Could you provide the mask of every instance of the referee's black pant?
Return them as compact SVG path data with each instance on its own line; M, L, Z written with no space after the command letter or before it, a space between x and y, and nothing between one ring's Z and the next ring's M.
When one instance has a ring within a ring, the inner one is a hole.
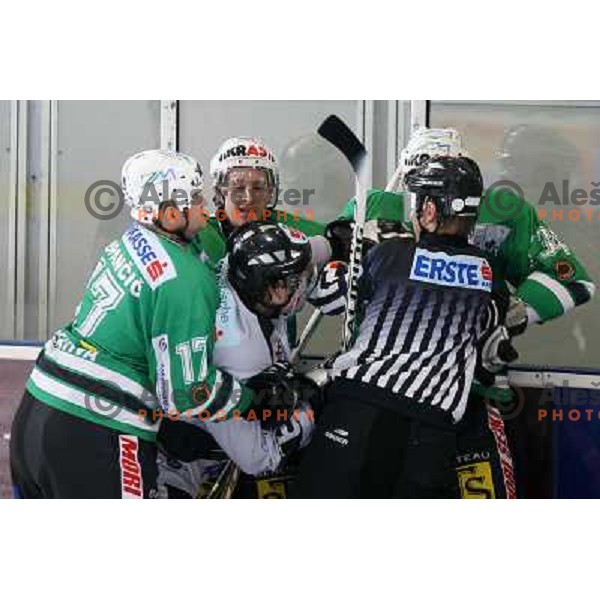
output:
M456 450L456 435L453 429L438 427L367 401L382 392L378 387L337 379L326 390L326 400L311 443L305 451L300 466L299 476L291 495L300 498L456 498L458 494L457 478L454 469Z

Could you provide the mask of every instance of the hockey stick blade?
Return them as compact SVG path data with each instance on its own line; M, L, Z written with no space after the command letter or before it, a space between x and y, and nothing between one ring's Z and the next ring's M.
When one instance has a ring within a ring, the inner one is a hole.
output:
M367 152L363 144L343 121L335 115L329 115L317 130L318 134L342 152L352 166L353 170L357 175L361 172Z
M356 183L356 197L354 217L354 228L350 254L348 280L348 293L343 325L342 345L343 349L347 350L352 340L356 316L357 295L356 290L362 259L363 231L366 215L366 160L367 152L363 144L340 118L331 114L321 125L318 130L318 134L339 150L346 158L351 165L355 175Z

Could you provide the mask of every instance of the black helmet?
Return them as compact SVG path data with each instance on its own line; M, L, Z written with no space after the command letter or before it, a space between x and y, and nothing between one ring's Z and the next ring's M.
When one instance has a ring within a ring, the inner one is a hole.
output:
M284 281L288 288L290 296L301 291L302 276L312 260L312 250L308 238L298 230L276 222L252 221L244 224L231 234L227 242L229 260L228 279L245 304L252 310L256 304L263 304L267 286L276 282Z
M479 167L475 161L467 157L457 157L442 156L431 158L421 165L410 171L405 177L405 184L407 189L411 194L411 203L418 216L422 209L424 200L428 198L434 201L437 205L441 221L450 217L477 217L483 191L483 180Z

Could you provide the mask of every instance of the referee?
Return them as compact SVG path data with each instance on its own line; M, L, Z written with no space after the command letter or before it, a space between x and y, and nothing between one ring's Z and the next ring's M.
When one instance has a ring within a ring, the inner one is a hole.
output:
M477 346L490 328L492 271L478 249L468 243L468 237L476 222L483 186L480 170L473 160L463 157L441 157L430 159L405 177L410 195L415 239L398 238L383 242L368 252L359 284L359 299L363 315L358 335L352 349L337 357L331 370L333 380L326 389L325 405L312 442L302 461L295 495L305 498L407 497L412 498L457 497L455 469L456 429L464 413L477 361Z

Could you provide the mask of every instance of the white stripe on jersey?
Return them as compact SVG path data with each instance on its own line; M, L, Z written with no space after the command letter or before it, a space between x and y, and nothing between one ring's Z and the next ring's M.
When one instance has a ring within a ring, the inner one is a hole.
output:
M117 386L123 391L132 395L139 399L148 407L153 410L156 406L156 399L152 393L141 385L133 380L113 370L89 360L84 359L58 349L53 346L52 339L46 343L44 350L45 356L60 365L100 381L107 381Z
M31 377L32 382L42 391L57 398L75 405L94 413L94 402L102 401L102 410L98 409L97 412L99 417L105 416L121 423L135 427L139 429L154 432L158 430L160 423L158 419L155 424L150 424L143 420L138 414L134 413L123 407L113 403L103 397L82 392L45 374L35 367Z
M559 283L551 277L539 271L535 271L528 276L527 280L531 280L536 282L543 286L553 293L562 306L565 313L574 308L575 304L569 292Z

